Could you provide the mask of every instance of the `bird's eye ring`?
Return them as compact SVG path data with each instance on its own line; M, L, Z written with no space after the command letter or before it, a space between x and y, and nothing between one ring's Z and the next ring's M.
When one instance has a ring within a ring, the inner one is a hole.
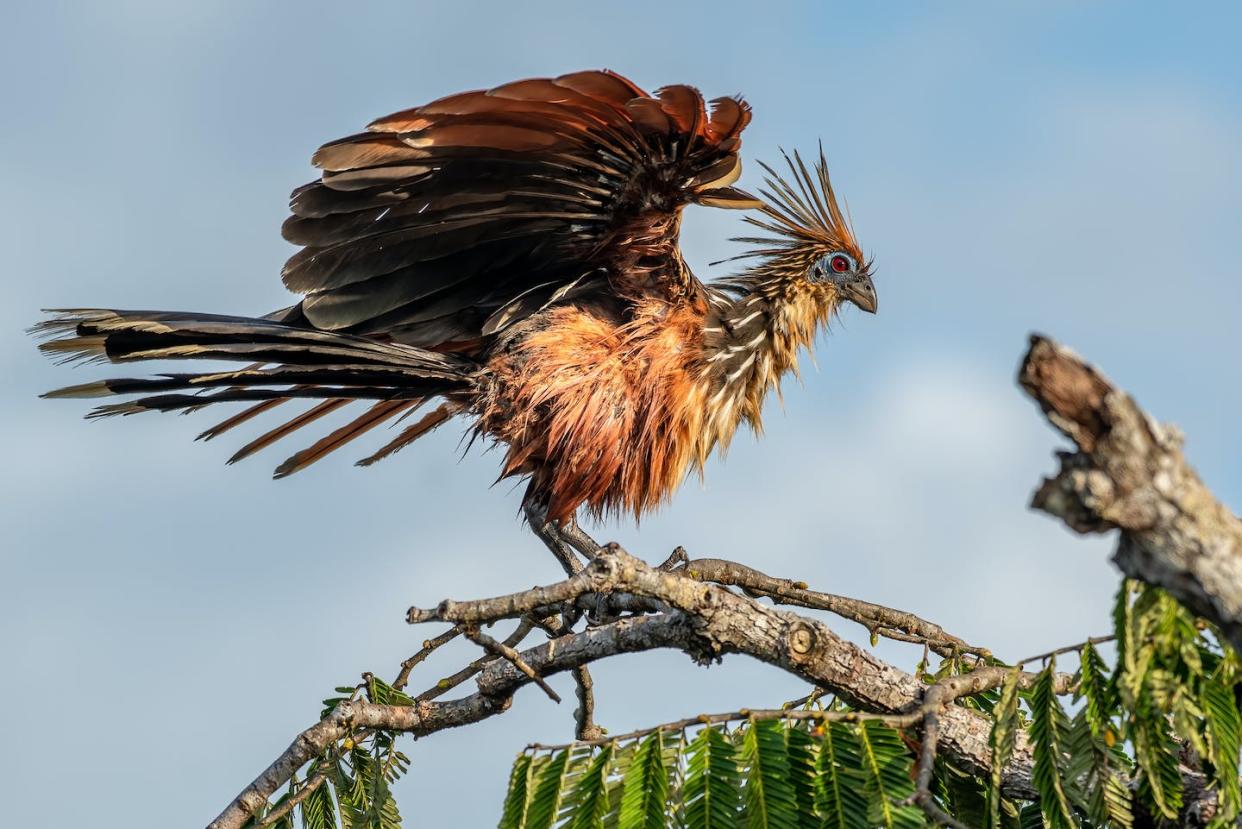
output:
M832 271L839 274L848 272L851 268L851 263L848 257L842 254L838 254L831 257L829 264Z

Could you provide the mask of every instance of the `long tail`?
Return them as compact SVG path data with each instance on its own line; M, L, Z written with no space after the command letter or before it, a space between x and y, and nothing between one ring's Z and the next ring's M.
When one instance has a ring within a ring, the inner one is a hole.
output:
M408 416L432 398L470 390L479 365L468 359L413 347L262 319L193 313L94 309L54 309L53 317L34 326L30 332L46 338L38 348L61 362L202 359L238 361L249 364L239 369L192 373L166 373L143 378L108 379L62 388L42 395L48 399L142 394L134 400L98 406L87 417L126 415L144 411L190 411L219 402L251 402L251 406L199 434L198 439L210 440L291 399L315 400L313 407L248 443L229 460L234 463L355 400L373 401L366 412L280 464L274 476L282 478L307 466L382 423ZM448 401L419 419L359 464L368 465L399 450L459 412L460 404Z

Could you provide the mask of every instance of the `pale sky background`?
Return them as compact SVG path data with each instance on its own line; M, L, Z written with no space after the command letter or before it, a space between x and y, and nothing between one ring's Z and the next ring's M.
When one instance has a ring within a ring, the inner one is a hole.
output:
M864 246L877 260L880 315L852 313L818 345L816 368L769 406L767 438L744 437L656 518L595 529L651 560L684 543L693 554L732 557L818 587L914 610L1011 660L1106 631L1116 577L1106 540L1081 540L1025 506L1059 441L1012 382L1029 331L1046 331L1092 358L1154 413L1183 427L1191 460L1226 503L1242 504L1240 181L1242 114L1241 15L1236 4L1019 3L885 4L884 14L825 3L279 3L131 0L97 3L7 2L0 64L1 370L7 382L0 440L0 718L0 777L6 826L202 826L317 716L322 698L366 669L388 676L433 631L404 625L406 606L502 592L557 578L559 569L517 521L520 490L492 484L498 455L475 450L460 461L456 425L368 471L351 466L381 435L282 483L268 479L281 449L228 469L223 462L244 437L197 445L190 439L215 416L152 416L86 423L82 401L37 401L37 392L99 375L100 368L61 369L40 358L22 331L44 306L93 305L261 314L289 302L277 274L292 249L278 236L289 190L310 178L309 153L379 115L460 90L602 65L649 87L688 81L712 96L742 92L755 107L743 155L774 160L778 144L810 150L821 137ZM571 684L559 678L563 706L527 688L504 717L405 746L414 766L397 791L407 825L494 825L511 759L525 742L571 736ZM807 690L790 678L735 657L706 671L671 652L613 660L596 668L600 721L615 732L701 712L778 704ZM688 218L686 250L698 270L730 253L737 215L697 209ZM420 689L473 655L469 647L451 649L414 675ZM882 655L909 665L915 652L881 645Z

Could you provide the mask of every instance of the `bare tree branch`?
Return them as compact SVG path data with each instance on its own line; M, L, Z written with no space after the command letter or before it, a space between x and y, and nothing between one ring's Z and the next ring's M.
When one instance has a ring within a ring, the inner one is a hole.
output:
M1097 645L1115 641L1116 635L1109 634L1095 637L1090 637L1082 641L1021 659L1013 664L1020 666L1036 661L1044 661L1056 656L1071 653L1078 653L1088 645Z
M438 731L474 723L509 709L514 691L533 680L512 664L489 655L478 678L478 692L452 701L417 700L414 706L381 705L360 700L348 700L337 705L328 716L299 734L287 749L234 799L207 829L240 829L299 768L350 734L365 729L380 729L424 736ZM523 652L522 659L543 677L570 669L607 656L662 647L679 647L695 641L695 636L683 615L638 617L560 637Z
M401 664L401 670L392 683L392 687L398 690L403 690L408 683L410 675L414 668L428 657L436 650L456 637L461 632L459 628L455 626L439 635L424 641L421 649Z
M865 711L888 715L910 714L920 708L926 684L838 636L819 621L767 606L722 587L652 568L613 545L580 572L562 582L496 598L464 602L444 601L432 609L411 609L407 617L414 621L444 621L459 625L476 625L526 614L593 593L619 592L656 599L674 609L662 614L629 617L561 636L520 653L520 660L542 678L618 654L662 648L680 649L704 665L730 653L743 653L790 672L813 685L825 687ZM421 698L413 707L382 706L356 701L343 703L323 721L309 728L212 823L209 829L236 829L304 764L356 728L380 728L423 735L477 721L508 709L514 691L533 680L510 661L493 658L480 664L476 694L444 703ZM989 719L962 706L950 706L943 714L942 747L947 760L980 775L989 768ZM1033 798L1030 749L1021 740L1005 775L1004 788L1011 797Z
M745 565L721 559L705 558L687 561L677 571L696 579L740 587L750 594L769 597L778 603L828 611L864 626L874 635L911 643L925 644L938 655L946 657L956 654L969 654L985 659L992 657L990 651L970 645L963 640L946 632L940 626L907 612L847 597L810 590L805 582L775 578ZM662 564L660 569L669 569Z
M565 580L508 595L408 610L409 623L442 622L452 625L401 666L400 685L429 653L462 632L489 652L403 707L349 699L304 732L227 807L208 829L238 829L307 763L343 740L379 729L423 735L479 721L508 710L516 690L555 674L572 671L577 687L576 735L580 746L606 741L593 718L594 702L588 664L614 655L665 648L681 650L703 665L737 652L793 674L821 693L833 693L856 710L849 712L746 710L680 720L612 739L747 717L841 720L876 719L921 735L914 802L936 823L960 826L935 803L931 791L932 765L937 757L972 775L990 774L990 718L956 702L998 686L1016 669L991 664L991 654L910 613L809 589L805 583L775 578L740 564L714 559L690 560L680 547L660 567L651 567L613 545L599 549L579 528L540 524L536 514L531 521L567 571ZM1051 421L1075 442L1078 452L1063 454L1061 470L1037 491L1033 504L1081 532L1122 531L1115 559L1126 574L1165 588L1199 614L1216 623L1235 646L1242 646L1242 522L1215 500L1183 460L1176 430L1157 424L1071 351L1036 336L1018 378ZM840 637L820 621L759 602L756 598L836 614L866 626L873 634L916 643L947 657L974 655L973 670L928 684ZM1002 776L1002 791L1010 798L1034 801L1031 749L1022 732ZM1215 792L1194 782L1199 772L1185 768L1187 824L1215 812ZM521 620L503 644L479 632L479 626L510 618ZM447 702L436 699L474 676L476 692ZM519 646L536 626L552 638L520 651ZM1072 691L1072 677L1058 673L1052 678L1056 694ZM1082 647L1082 643L1025 659L1018 666ZM1036 675L1019 673L1019 685L1028 688ZM576 556L596 556L584 567ZM574 630L585 614L586 629Z
M592 741L603 738L606 731L594 722L595 703L594 698L594 685L592 677L586 666L580 666L573 669L575 681L578 706L575 710L575 736L578 741Z
M411 609L407 618L417 621L479 622L519 615L554 600L573 601L578 594L618 591L657 599L682 612L654 618L685 618L694 623L696 636L650 643L649 647L678 647L704 663L731 652L744 653L793 673L813 685L825 687L865 711L902 714L921 699L924 683L843 639L820 622L762 604L715 585L702 583L676 573L656 570L613 546L582 571L564 582L496 598L471 602L445 601L432 610ZM986 718L956 706L945 715L945 755L976 774L987 771L990 757L987 741L991 723ZM1029 755L1024 745L1015 754L1014 770L1005 783L1017 795L1034 796L1029 780ZM480 690L487 690L488 676L499 666L491 665L479 677Z
M1182 436L1175 427L1158 423L1100 373L1067 348L1036 334L1019 371L1018 382L1042 408L1049 421L1074 442L1078 451L1060 453L1060 471L1045 481L1032 498L1034 507L1061 519L1079 534L1121 530L1114 560L1126 575L1163 588L1197 614L1216 624L1236 650L1242 651L1242 522L1213 496L1182 456Z

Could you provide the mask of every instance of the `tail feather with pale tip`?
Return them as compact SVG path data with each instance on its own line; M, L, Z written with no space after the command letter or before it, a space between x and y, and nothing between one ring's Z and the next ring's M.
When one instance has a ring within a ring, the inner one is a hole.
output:
M399 421L432 398L469 390L479 365L465 357L265 319L192 313L101 309L60 309L30 330L44 339L38 348L60 362L113 362L197 359L245 362L243 368L99 380L58 389L42 395L48 398L89 398L136 394L129 401L100 405L87 415L94 418L151 411L191 411L219 403L245 402L251 405L199 434L199 439L211 440L290 400L316 401L310 408L246 444L228 462L239 461L356 400L371 401L367 411L286 460L275 471L282 478L308 466L384 422ZM451 401L444 403L359 463L366 466L399 450L457 413L459 407Z

